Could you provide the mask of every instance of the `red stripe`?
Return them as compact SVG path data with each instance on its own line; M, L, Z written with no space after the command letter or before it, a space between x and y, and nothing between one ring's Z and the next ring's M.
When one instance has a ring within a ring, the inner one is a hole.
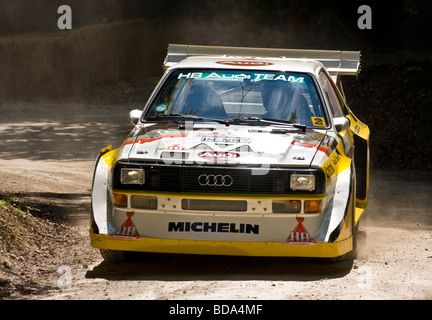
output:
M179 138L186 137L186 134L184 133L180 134L172 134L162 135L158 137L154 138L147 139L143 139L131 140L124 143L124 145L127 145L135 143L133 142L137 143L142 144L166 138Z
M300 142L293 140L292 143L292 145L298 145L304 147L318 149L318 151L324 152L329 158L330 154L328 150L322 147L319 147L318 145L306 143Z

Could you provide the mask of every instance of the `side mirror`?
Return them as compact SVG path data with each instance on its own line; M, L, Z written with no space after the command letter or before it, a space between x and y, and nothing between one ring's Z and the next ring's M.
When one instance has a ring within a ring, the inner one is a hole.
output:
M130 110L129 117L130 122L134 125L136 125L140 119L142 114L142 110L135 109L131 111Z
M350 121L348 118L344 117L338 117L333 119L334 124L337 131L338 132L344 131L348 129L350 126Z

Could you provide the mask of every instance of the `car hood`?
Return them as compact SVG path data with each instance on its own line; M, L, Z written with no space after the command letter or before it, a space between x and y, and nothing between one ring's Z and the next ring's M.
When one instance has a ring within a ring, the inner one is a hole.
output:
M151 162L198 164L214 164L259 166L268 165L311 166L314 161L322 162L327 160L332 150L323 147L322 143L326 133L315 131L305 133L298 129L287 129L268 126L264 127L258 126L211 124L204 123L187 125L161 123L136 125L121 147L119 154L119 160Z

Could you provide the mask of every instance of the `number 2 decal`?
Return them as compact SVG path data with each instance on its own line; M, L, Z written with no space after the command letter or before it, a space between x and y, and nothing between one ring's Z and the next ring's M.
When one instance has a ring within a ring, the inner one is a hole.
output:
M323 117L311 117L313 125L316 126L322 127L326 127L326 125L325 121Z

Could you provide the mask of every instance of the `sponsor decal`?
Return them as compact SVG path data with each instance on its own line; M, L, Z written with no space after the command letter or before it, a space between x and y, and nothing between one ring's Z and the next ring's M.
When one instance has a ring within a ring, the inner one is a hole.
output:
M159 148L159 150L167 150L174 151L183 150L187 150L187 149L183 147L179 144L173 144L173 145L162 148Z
M332 164L330 163L329 165L324 167L326 174L327 178L330 178L335 172L335 170Z
M314 127L315 126L322 127L326 127L325 119L322 117L311 117L311 119Z
M250 143L252 138L233 136L228 135L230 134L226 134L218 132L197 132L196 136L201 137L201 141L203 142L224 143Z
M124 238L139 238L139 235L135 226L132 220L132 216L134 215L134 211L129 211L127 212L126 213L127 218L125 221L117 231L115 235L113 236Z
M207 222L168 222L168 232L204 232L227 233L254 234L259 234L259 225L236 223Z
M233 152L217 151L203 151L199 153L198 154L199 157L207 160L211 160L213 162L222 162L237 158L241 155L238 153Z
M358 124L356 124L353 130L355 134L356 133L358 136L360 132L360 126L359 128Z
M338 154L335 155L337 156L333 157L332 161L335 166L341 159L341 156Z
M304 83L304 77L296 77L292 75L288 76L289 75L279 74L281 75L273 74L256 74L253 76L255 76L254 80L256 81L261 80L265 80L282 81L296 83Z
M304 218L302 217L296 217L296 219L298 223L294 230L292 231L287 240L287 243L314 243L314 240L312 239L307 231L303 225Z
M209 72L205 73L195 72L190 72L188 73L180 73L177 79L197 79L220 80L246 80L259 81L263 80L272 81L282 81L294 83L304 83L304 77L299 77L292 75L285 74L263 73L242 73L242 74L226 72Z
M242 60L240 61L219 61L215 63L226 65L237 66L255 67L260 66L269 66L274 64L270 62L250 60Z
M161 104L157 106L156 109L157 112L163 112L167 109L167 105L165 104Z
M203 142L223 143L231 144L232 143L250 143L251 141L251 139L250 138L238 137L202 137L201 140Z

